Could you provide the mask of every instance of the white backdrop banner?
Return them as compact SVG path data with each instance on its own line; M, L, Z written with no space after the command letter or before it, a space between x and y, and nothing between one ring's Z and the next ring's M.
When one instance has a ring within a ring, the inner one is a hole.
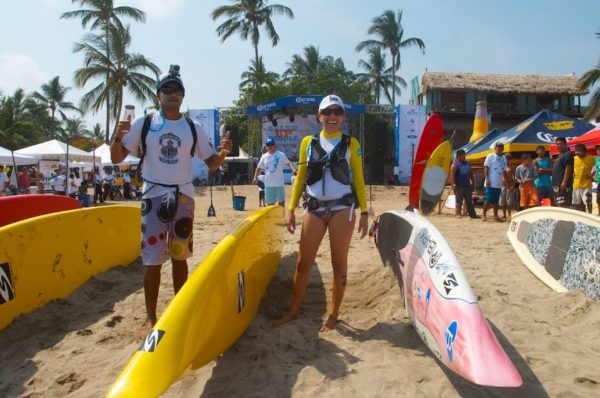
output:
M400 183L409 183L412 175L413 160L417 145L426 121L426 111L425 106L411 105L399 105L396 109L395 114L396 118L395 129L396 146L395 155L395 166Z
M278 125L274 126L269 120L262 123L262 143L264 144L268 138L273 138L277 146L277 149L285 153L289 160L294 162L298 160L300 143L305 136L314 134L321 131L321 126L313 114L306 117L300 115L295 117L294 123L290 121L287 117L277 119Z
M214 144L216 148L220 143L218 118L219 118L217 110L213 109L189 109L189 117L193 120L199 123L208 136L210 142Z

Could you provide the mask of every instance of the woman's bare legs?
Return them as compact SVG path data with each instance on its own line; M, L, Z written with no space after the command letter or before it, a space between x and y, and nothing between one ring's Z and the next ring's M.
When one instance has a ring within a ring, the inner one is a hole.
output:
M303 220L296 269L294 276L291 305L287 315L273 322L273 326L279 326L284 324L297 318L303 298L309 282L311 268L314 263L319 246L327 229L327 225L325 222L309 212L305 213Z
M327 332L332 330L337 322L340 307L344 296L347 279L347 260L351 239L356 221L356 217L352 213L352 221L348 221L348 211L341 211L331 218L328 225L330 242L332 267L333 267L333 281L331 310L328 319L321 329L322 332Z

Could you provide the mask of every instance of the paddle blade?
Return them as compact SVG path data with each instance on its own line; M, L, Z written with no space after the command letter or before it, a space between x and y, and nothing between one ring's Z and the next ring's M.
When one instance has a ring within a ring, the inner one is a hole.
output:
M216 213L213 205L212 202L208 210L207 217L216 217Z

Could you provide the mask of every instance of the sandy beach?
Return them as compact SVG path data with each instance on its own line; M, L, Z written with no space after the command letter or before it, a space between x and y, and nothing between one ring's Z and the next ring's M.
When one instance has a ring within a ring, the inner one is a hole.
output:
M474 385L453 374L435 359L409 323L402 308L399 287L390 269L383 267L373 240L354 235L350 250L348 284L339 322L334 331L323 334L318 331L326 317L332 278L328 238L321 245L300 318L279 328L271 328L271 321L285 313L289 304L299 236L286 234L280 269L267 291L255 320L238 342L219 358L195 372L185 375L166 392L165 397L428 397L581 397L600 396L600 304L579 292L556 293L540 282L523 266L506 237L507 223L454 218L452 210L445 209L429 218L445 236L464 269L481 307L498 339L522 376L524 383L519 389L487 388ZM141 329L145 317L141 260L126 267L117 267L87 282L68 298L56 301L17 319L0 333L0 397L99 397L105 394L142 340ZM245 211L233 211L230 187L216 187L213 193L217 218L206 218L209 202L208 188L201 189L196 198L196 216L194 224L194 256L189 262L191 272L214 246L236 225L258 207L257 189L253 186L236 186L236 194L246 196ZM373 187L372 205L377 214L392 209L403 209L407 204L407 187ZM163 267L159 312L163 311L173 297L170 262Z

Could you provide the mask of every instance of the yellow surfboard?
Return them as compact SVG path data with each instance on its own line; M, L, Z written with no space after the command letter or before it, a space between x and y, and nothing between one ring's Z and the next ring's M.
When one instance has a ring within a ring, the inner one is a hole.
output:
M91 277L118 265L128 265L140 255L140 229L141 217L139 208L127 206L104 206L100 207L72 210L44 215L17 222L0 228L0 330L4 329L18 316L32 311L55 299L66 297Z
M426 215L430 214L439 202L447 181L450 169L452 158L452 147L449 141L443 141L433 152L430 158L427 162L421 183L419 202L419 209L422 214Z
M157 397L163 392L187 370L194 370L213 360L228 349L241 336L255 316L261 299L270 281L275 274L280 263L284 229L281 225L282 209L276 205L255 212L243 221L220 242L197 267L185 284L169 305L143 343L122 372L108 393L107 397Z

